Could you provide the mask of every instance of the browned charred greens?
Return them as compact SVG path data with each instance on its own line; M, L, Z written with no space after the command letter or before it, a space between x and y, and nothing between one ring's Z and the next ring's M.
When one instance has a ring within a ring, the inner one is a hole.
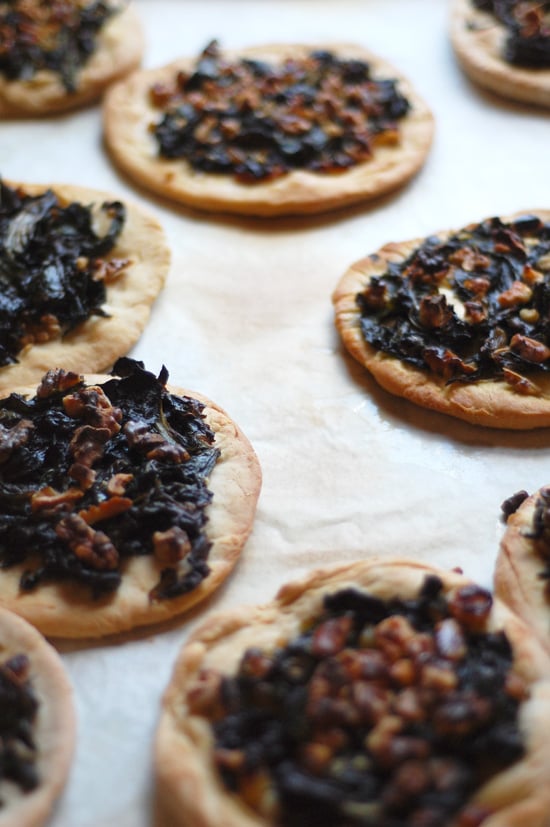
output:
M36 196L26 195L24 190L13 189L0 182L0 367L17 361L17 356L26 345L43 342L66 333L93 315L105 315L102 306L106 299L105 282L116 277L128 262L120 259L107 263L102 258L113 249L124 225L126 208L120 202L104 203L100 210L107 223L107 229L100 236L94 229L94 213L92 207L77 203L62 206L56 194L50 190Z
M29 681L30 663L26 655L18 654L0 664L0 780L14 782L22 791L27 792L37 787L39 779L36 767L37 752L33 737L33 724L38 708L38 703ZM6 803L0 799L0 810Z
M402 263L388 263L386 273L371 278L365 290L357 295L362 334L370 345L417 367L430 370L451 382L503 379L518 392L528 394L536 391L525 375L550 372L550 223L543 223L537 216L525 215L509 222L494 218L467 227L443 241L430 236ZM464 310L458 312L455 304L461 305Z
M68 93L74 92L78 85L78 72L95 51L98 34L116 10L116 6L109 2L76 0L0 0L0 73L10 80L29 80L40 70L48 70L58 73Z
M65 580L85 584L95 596L112 592L120 585L127 559L140 555L153 555L161 567L161 578L150 594L152 600L168 598L193 590L209 572L207 560L211 544L205 533L205 509L213 497L206 483L219 455L212 432L203 418L203 405L196 400L171 394L165 388L168 375L164 368L158 379L138 362L123 357L114 366L115 377L99 386L85 386L78 375L56 370L45 375L35 397L28 400L15 393L0 402L0 567L24 566L20 589L34 589L42 582Z
M505 43L504 57L508 62L521 66L536 68L550 67L550 0L473 0L475 6L479 9L493 13L497 18L507 28L507 37Z
M450 823L478 825L490 811L468 802L478 787L522 756L524 749L518 723L518 708L528 692L522 679L511 673L513 656L506 634L483 631L492 606L491 594L472 584L457 589L446 598L439 577L429 576L415 599L384 601L360 590L345 589L326 596L323 615L310 621L303 633L272 653L253 648L246 651L234 677L223 676L215 670L203 670L189 696L191 712L211 719L215 741L214 758L225 784L270 822L286 827L411 827L439 827Z
M228 60L222 57L215 41L205 49L191 73L180 72L171 84L155 84L150 95L152 103L164 113L153 129L161 156L168 158L183 158L196 170L233 175L242 183L251 183L279 177L294 169L305 169L326 173L335 173L370 159L377 143L399 143L398 122L409 110L409 104L392 79L373 80L369 65L359 59L340 59L328 51L313 51L306 58L288 58L279 65L252 59Z

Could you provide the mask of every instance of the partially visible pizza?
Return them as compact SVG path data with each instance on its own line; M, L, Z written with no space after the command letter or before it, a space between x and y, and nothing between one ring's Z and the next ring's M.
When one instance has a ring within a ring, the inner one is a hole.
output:
M336 44L317 46L282 44L225 52L213 41L196 60L182 59L158 69L140 71L111 89L105 101L105 134L107 147L115 163L139 184L178 202L205 209L263 216L321 212L384 194L404 184L420 169L429 151L434 123L429 109L408 81L391 66L360 46Z
M506 98L546 107L550 107L550 2L546 0L453 0L451 11L451 39L457 57L466 74L480 86Z
M507 522L495 568L495 590L499 597L530 625L546 647L550 649L550 486L544 486L529 496L526 491L519 492L504 503Z
M161 823L176 827L276 827L358 827L369 824L409 827L413 825L508 827L524 823L534 827L547 827L550 799L547 782L550 761L546 724L550 709L549 656L519 619L487 591L456 572L446 572L405 560L367 560L312 572L282 588L273 602L211 615L183 647L163 701L156 746L157 798Z
M170 254L163 230L155 218L139 207L124 203L107 193L72 185L10 185L0 181L0 392L18 385L35 382L50 368L59 366L79 372L95 372L107 369L136 342L148 319L153 302L163 286L169 266Z
M99 98L108 85L120 79L139 66L144 48L140 22L134 8L123 0L0 0L0 116L40 116L75 108Z
M248 439L221 408L200 395L168 387L165 367L157 377L134 360L124 358L116 362L112 376L86 377L59 369L48 371L36 389L18 389L0 401L0 605L24 616L46 635L69 638L102 636L165 620L180 614L209 596L230 574L251 531L261 482L260 466Z
M0 608L0 827L37 827L45 823L66 781L72 758L75 736L75 719L72 690L57 652L32 626L10 612Z
M477 424L497 428L527 429L550 425L550 330L548 322L548 292L550 288L550 211L538 210L505 217L493 217L454 231L443 231L423 239L388 244L350 267L333 293L336 323L346 348L385 389L417 404Z

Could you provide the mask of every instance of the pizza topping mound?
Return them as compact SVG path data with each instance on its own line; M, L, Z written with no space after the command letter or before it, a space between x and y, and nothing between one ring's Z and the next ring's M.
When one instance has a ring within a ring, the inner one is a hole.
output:
M507 33L503 58L510 63L520 66L535 68L545 68L550 67L550 0L473 0L474 4L478 9L492 13L505 26Z
M328 51L314 51L304 58L287 58L279 64L243 58L231 61L222 57L215 40L203 52L192 72L179 72L171 83L155 84L150 91L151 104L162 112L162 117L150 127L163 158L183 158L197 171L232 175L243 184L275 179L293 170L303 169L324 173L337 173L369 160L378 144L399 144L398 122L409 112L410 105L391 79L373 80L368 63L361 60L339 58Z
M30 662L25 654L17 654L0 664L0 780L12 782L24 792L29 792L38 786L39 780L36 768L37 753L32 733L34 720L38 709L38 702L29 683ZM0 800L0 810L6 804Z
M28 400L15 393L0 402L0 567L23 566L20 588L24 591L35 589L40 583L67 580L88 586L94 596L108 595L119 587L128 558L150 554L158 564L161 577L149 596L153 600L175 597L195 589L209 573L207 559L211 543L205 533L205 509L213 497L205 484L219 456L213 433L204 420L202 404L193 398L177 396L166 391L167 372L164 368L158 378L143 369L143 364L123 357L115 364L114 378L100 385L87 386L77 374L51 370L43 379L34 398Z
M439 577L427 576L416 598L384 600L350 587L325 596L322 615L308 620L299 636L274 651L247 649L234 676L224 676L213 669L203 669L186 696L192 714L209 718L213 730L214 759L225 785L269 822L289 827L329 827L374 824L395 827L434 827L452 822L463 827L481 824L491 812L477 804L467 803L482 784L523 756L524 746L518 724L518 710L528 694L525 681L512 671L513 652L504 632L487 632L486 622L492 609L492 594L471 583L445 594Z
M106 300L106 285L115 280L130 262L126 259L104 258L114 247L125 223L125 206L119 202L105 203L98 209L75 202L63 207L56 194L50 190L36 196L27 195L23 189L12 189L0 181L0 367L17 362L17 356L25 347L46 342L65 334L93 315L106 316L102 306Z
M41 70L49 70L58 73L67 92L74 92L77 87L77 74L95 50L97 37L102 28L117 9L113 4L99 0L28 0L0 0L0 73L8 80L28 80Z
M430 236L403 262L388 262L385 273L371 277L367 286L356 298L360 313L361 331L367 343L418 368L427 369L449 382L469 382L487 379L506 381L515 392L534 395L538 391L527 375L550 371L550 223L543 223L537 216L525 215L508 222L495 217L463 229L445 239Z

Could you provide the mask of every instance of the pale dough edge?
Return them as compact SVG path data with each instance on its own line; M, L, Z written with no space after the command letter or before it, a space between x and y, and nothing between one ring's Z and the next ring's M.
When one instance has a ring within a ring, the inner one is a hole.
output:
M116 281L106 287L107 297L104 307L110 317L92 316L67 335L44 344L36 344L19 354L19 362L0 368L0 395L8 392L15 386L39 382L42 375L51 368L60 367L80 373L97 372L111 367L118 357L126 354L139 338L149 317L153 303L164 285L170 265L170 252L164 231L158 221L144 209L113 194L81 186L62 184L43 185L7 183L11 186L21 186L29 195L37 195L51 188L64 204L75 201L88 205L93 204L99 205L105 201L123 201L127 210L126 222L114 248L105 258L128 258L131 262Z
M185 702L185 694L202 666L212 667L230 674L234 671L243 652L248 646L275 647L297 632L301 621L315 612L327 590L357 585L384 599L397 594L404 597L415 595L425 576L432 573L442 578L446 592L470 581L461 575L406 560L375 559L315 570L281 589L274 601L263 606L247 607L213 615L193 634L180 653L169 685L164 696L156 739L155 757L157 802L157 827L193 824L197 827L213 827L221 823L226 827L267 827L267 822L242 805L236 797L227 793L217 777L210 754L212 741L208 726L200 717L190 715ZM479 803L498 809L485 823L488 827L509 827L523 823L545 827L550 797L544 782L550 768L550 751L545 742L543 722L550 705L550 662L545 651L532 637L527 627L500 602L495 600L488 630L505 629L515 651L515 669L530 681L541 680L522 710L521 725L528 740L527 756L481 789L475 797Z
M20 594L18 583L23 567L16 567L0 572L0 604L25 618L46 635L57 638L92 638L123 632L139 626L147 626L165 621L183 613L212 594L230 574L238 559L252 528L261 485L261 471L258 459L248 439L223 409L198 393L168 386L170 392L191 397L204 403L206 421L215 433L215 444L222 452L207 484L214 497L206 512L208 519L205 531L212 542L208 560L212 572L193 591L175 598L150 603L148 594L158 581L162 565L156 564L151 556L132 558L127 564L121 585L112 599L93 600L86 586L41 585L36 591ZM109 380L109 376L86 377L92 383ZM18 392L34 393L34 389L19 388Z
M36 742L39 750L38 769L42 781L37 789L27 794L17 794L12 785L2 784L2 797L9 805L0 810L0 827L34 827L45 822L64 786L70 769L74 748L76 723L72 689L59 656L50 644L31 626L22 619L4 609L0 609L0 658L3 662L10 655L22 652L29 656L31 664L30 678L40 704L36 722Z
M473 424L502 429L529 429L550 426L550 377L528 377L539 390L540 395L523 395L511 389L506 382L492 381L447 385L444 379L431 372L420 370L372 347L363 338L360 328L360 314L354 297L364 289L371 277L385 271L387 262L403 260L426 239L419 238L404 242L388 243L375 253L353 264L342 277L333 294L335 323L345 347L354 358L367 369L384 389L416 404L455 417ZM550 221L550 210L522 210L506 219L525 214L535 214L545 221ZM450 235L451 230L433 234L443 240Z
M193 60L181 60L160 68L137 72L108 91L104 105L104 129L106 146L115 163L132 179L142 186L170 199L201 209L239 213L247 215L267 216L318 213L382 195L402 185L419 171L428 153L432 141L433 118L427 106L412 88L410 83L391 66L360 46L329 44L325 46L338 54L358 57L370 62L376 75L398 79L400 88L412 103L412 112L400 122L402 141L398 147L376 147L373 159L346 172L332 175L321 175L305 171L295 171L275 181L246 186L238 183L229 176L193 172L183 161L171 161L156 157L155 142L147 130L148 124L159 115L147 101L147 92L152 83L172 78L176 70L192 66ZM315 46L271 45L223 53L235 57L279 59L290 53L298 56L308 54Z
M451 10L451 22L450 26L451 42L457 58L461 66L470 79L482 87L503 97L518 101L545 107L550 107L550 69L531 69L508 64L501 55L505 40L505 29L492 15L474 8L470 0L454 0Z
M45 116L81 107L99 98L108 86L124 77L140 65L144 48L144 42L140 20L133 6L125 9L108 21L98 38L98 48L78 74L78 85L75 93L68 93L56 73L41 69L32 79L8 81L0 75L0 118L32 116Z

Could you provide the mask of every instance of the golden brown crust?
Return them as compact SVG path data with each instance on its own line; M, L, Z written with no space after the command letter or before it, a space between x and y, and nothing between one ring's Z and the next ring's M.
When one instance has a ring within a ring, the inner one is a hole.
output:
M508 518L506 529L502 539L495 569L495 593L532 627L546 647L550 649L550 602L548 588L548 581L539 576L544 568L544 560L537 550L536 543L528 536L531 528L538 492L536 492L523 502L516 512Z
M13 785L6 782L0 782L0 797L6 806L0 808L0 827L32 827L43 824L50 812L66 781L72 757L75 737L75 717L73 705L72 691L59 656L35 629L20 618L0 608L0 661L3 662L13 655L24 652L29 658L31 667L29 677L39 704L35 727L35 738L38 750L37 768L41 782L37 789L24 795Z
M506 29L493 15L475 8L470 0L454 0L451 13L451 40L456 55L463 69L471 79L482 87L512 100L522 101L546 107L550 106L550 68L535 69L513 66L502 58L506 36Z
M181 60L160 68L136 73L110 90L105 100L104 121L106 145L114 161L130 177L145 187L173 200L203 209L264 216L317 213L382 195L402 185L420 169L428 152L432 139L433 119L429 109L403 77L390 65L358 46L334 44L327 47L338 55L354 56L366 60L372 65L375 76L399 78L399 87L412 104L412 110L400 123L401 141L397 147L384 146L376 147L373 159L342 173L326 175L305 171L295 171L273 181L251 185L240 184L230 176L209 174L193 171L183 160L172 161L157 157L155 142L148 129L149 124L158 118L158 112L149 104L148 91L153 83L170 80L178 70L189 68L194 60ZM279 60L290 54L298 57L307 55L313 47L301 45L272 45L225 53L231 57L245 56L258 59Z
M182 613L208 597L227 577L235 565L252 528L261 482L261 471L257 457L248 439L223 409L205 397L194 392L168 386L169 392L193 397L205 405L204 414L208 424L215 434L215 446L222 452L207 483L214 496L206 511L208 520L206 532L212 544L208 558L210 573L194 590L178 597L150 602L149 593L158 582L163 565L150 555L129 559L123 570L122 583L113 596L97 599L91 597L89 588L76 585L46 584L31 592L21 593L18 586L23 567L14 567L0 572L0 604L25 618L48 636L72 638L97 637L125 631L139 626L159 623ZM103 382L111 377L94 375L86 378L88 383ZM16 389L25 394L34 395L35 389Z
M144 46L140 21L134 7L128 7L108 20L98 37L97 49L78 73L77 90L68 93L56 72L41 70L28 80L8 80L0 75L0 117L38 116L51 114L80 107L99 98L110 84L121 79L139 66L142 57Z
M138 339L149 317L153 303L164 284L170 262L170 253L163 230L158 221L140 207L127 204L127 219L116 245L106 258L128 259L130 263L116 280L107 286L107 300L104 306L107 317L93 316L62 338L53 339L47 343L32 345L19 354L17 364L0 367L0 395L17 385L36 383L47 370L58 366L80 373L100 371L111 367L115 360L129 351ZM63 204L73 201L100 206L105 201L119 200L111 194L76 185L52 184L50 188L57 194ZM10 186L21 186L30 196L45 192L48 186L27 184Z
M274 601L263 606L243 608L211 616L191 637L180 653L168 688L164 696L156 743L157 796L159 812L158 827L192 824L197 827L268 827L268 823L227 792L220 782L212 762L210 728L204 719L191 714L186 702L186 692L193 684L200 669L210 667L227 674L233 674L246 647L253 646L272 650L299 632L303 621L319 611L326 591L349 587L362 588L383 599L398 595L404 598L416 596L426 574L436 574L443 579L445 594L471 581L454 572L445 572L411 561L374 559L311 572L298 581L283 587ZM550 751L545 742L544 728L550 702L550 662L542 647L533 639L528 630L502 603L495 601L486 631L505 630L515 651L514 669L531 683L543 679L532 691L531 697L522 707L520 725L526 739L527 751L524 758L480 789L474 801L495 811L484 823L484 827L509 827L527 822L532 827L546 827L550 798L545 782L550 766Z
M374 254L354 263L341 279L333 295L336 326L348 351L371 373L379 384L388 391L424 407L448 414L471 423L495 428L526 429L550 426L550 379L546 376L529 377L537 392L524 396L503 381L489 381L447 384L443 377L407 364L392 356L377 350L366 342L360 330L360 315L355 296L364 289L372 276L385 272L388 262L404 261L425 239L415 239L407 242L388 243ZM550 211L536 210L531 212L546 222L550 220ZM451 230L435 234L442 240L451 235ZM508 216L503 220L509 220L515 216Z

